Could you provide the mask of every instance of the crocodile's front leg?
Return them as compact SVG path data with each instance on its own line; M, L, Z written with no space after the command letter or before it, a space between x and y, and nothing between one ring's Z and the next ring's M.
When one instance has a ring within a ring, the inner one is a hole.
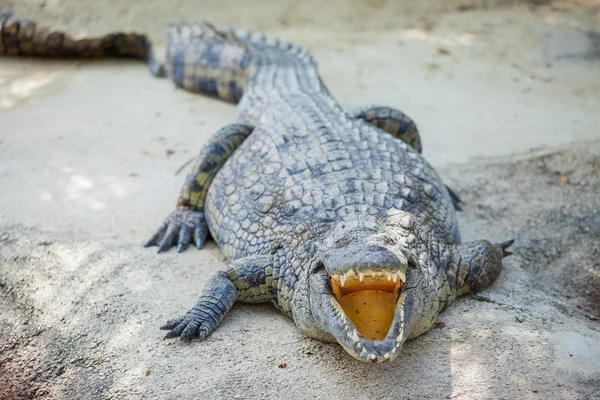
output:
M177 242L179 253L186 248L192 238L198 248L202 248L208 233L204 211L204 205L208 189L218 171L241 143L251 134L253 127L248 125L238 124L231 124L222 128L205 144L196 161L194 168L187 177L179 198L176 209L167 217L163 224L151 239L146 243L145 247L159 245L159 253L167 250Z
M497 244L493 244L484 240L469 242L455 245L450 247L450 251L446 266L446 273L450 287L457 297L472 292L476 292L486 287L495 280L500 273L502 266L502 259L512 253L506 250L515 240L511 240Z
M367 106L348 112L349 117L355 119L360 119L389 133L393 136L403 141L421 154L422 148L419 133L416 125L413 120L401 111L387 106Z
M169 330L164 338L174 338L179 336L181 340L197 338L203 340L215 330L236 301L240 301L248 303L257 303L270 301L273 297L272 291L273 273L273 255L267 256L250 256L234 261L226 271L222 271L213 276L206 285L200 298L196 305L182 317L168 322L160 329Z

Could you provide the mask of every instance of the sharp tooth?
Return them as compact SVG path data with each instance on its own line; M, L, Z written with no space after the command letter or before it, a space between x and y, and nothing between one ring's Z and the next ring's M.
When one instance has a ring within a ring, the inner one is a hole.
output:
M364 278L364 274L363 272L359 272L359 281L362 282Z
M340 280L340 275L336 273L332 275L333 278L338 281Z
M374 277L376 276L376 271L371 270L370 273L371 271L371 276Z
M392 279L394 283L396 283L398 279L398 275L397 273L393 273L392 275Z
M389 353L385 353L384 355L384 359L388 359L390 357Z
M340 278L340 282L342 287L344 287L345 282L346 278L345 275L341 275Z
M406 295L406 293L404 292L402 292L399 297L397 303L396 301L397 306L399 305L403 305Z
M379 270L378 275L380 278L383 274L383 272L381 271L380 272Z
M374 360L378 357L373 353L370 355L370 357L373 361Z
M392 275L389 271L387 274L387 280L390 281L392 280Z
M352 335L352 339L353 341L358 343L360 340L357 333L356 329L355 328Z
M401 271L397 272L399 278L402 282L402 283L406 282L406 277L404 272L399 272Z
M335 309L338 310L341 306L337 300L336 301L335 297L331 297L330 300Z
M397 348L395 347L390 351L393 353L395 353Z

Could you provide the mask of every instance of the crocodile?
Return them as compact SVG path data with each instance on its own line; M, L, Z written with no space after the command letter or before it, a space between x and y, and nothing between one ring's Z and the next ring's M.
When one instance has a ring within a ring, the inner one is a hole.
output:
M391 107L374 105L348 111L341 107L322 82L312 55L299 47L242 30L218 29L207 23L200 25L170 25L167 29L166 71L176 86L238 104L232 122L217 131L201 150L183 185L175 208L145 246L158 246L159 254L175 246L180 253L192 244L201 249L210 235L227 258L228 266L209 278L195 307L160 328L168 331L165 338L204 339L215 331L235 302L258 303L269 302L293 320L298 328L311 338L339 343L351 356L361 361L384 363L394 360L407 340L423 334L434 326L437 316L459 296L485 288L498 276L512 240L494 244L485 240L461 243L455 209L460 207L460 198L445 185L421 154L422 148L417 125L403 112ZM139 46L128 54L148 61L152 72L158 69L150 53L149 42L140 35L133 37ZM113 39L104 39L111 51L96 55L121 55ZM19 44L4 33L4 49ZM55 45L54 54L61 54L60 45Z
M166 76L163 66L157 62L154 56L151 43L146 35L134 33L112 33L96 38L82 38L76 39L63 32L43 27L39 28L34 21L18 18L9 10L0 10L0 55L13 56L29 56L55 58L128 58L145 60L152 75L159 77Z

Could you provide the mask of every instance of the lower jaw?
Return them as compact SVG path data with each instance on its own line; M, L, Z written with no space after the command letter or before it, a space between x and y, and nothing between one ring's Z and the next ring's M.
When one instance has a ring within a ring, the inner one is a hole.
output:
M377 342L376 346L373 342L350 343L342 341L337 341L351 357L363 362L374 363L387 363L395 360L399 354L402 343L392 343L392 341Z

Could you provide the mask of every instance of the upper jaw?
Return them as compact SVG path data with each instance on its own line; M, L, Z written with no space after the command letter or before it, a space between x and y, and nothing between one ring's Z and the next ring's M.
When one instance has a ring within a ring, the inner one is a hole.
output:
M351 269L341 272L335 272L331 274L331 278L335 279L341 286L343 288L348 280L357 280L361 283L367 278L377 278L381 277L386 278L388 282L393 282L395 285L398 281L405 282L406 280L406 276L404 270L399 269L397 270L378 270L369 268L365 270L357 270Z

